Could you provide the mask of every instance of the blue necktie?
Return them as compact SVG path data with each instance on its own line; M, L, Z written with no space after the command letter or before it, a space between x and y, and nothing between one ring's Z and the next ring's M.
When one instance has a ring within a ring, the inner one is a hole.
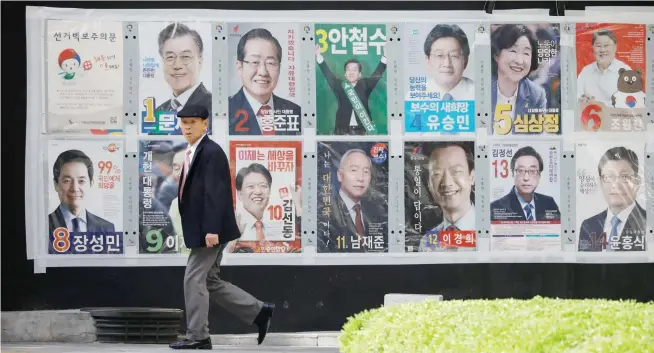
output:
M80 232L79 222L79 218L74 218L72 219L73 227L73 232L77 233Z
M532 221L534 220L531 209L532 207L532 205L531 204L527 204L524 208L524 209L526 212L527 219L528 221Z
M449 93L446 93L443 97L442 101L448 101L453 100L453 96Z
M618 238L618 234L617 230L618 226L621 221L617 216L614 216L611 221L612 228L611 229L610 235L607 246L606 250L609 251L615 251L616 249L611 248L610 243L614 240L612 239ZM619 245L619 240L618 242L618 247Z

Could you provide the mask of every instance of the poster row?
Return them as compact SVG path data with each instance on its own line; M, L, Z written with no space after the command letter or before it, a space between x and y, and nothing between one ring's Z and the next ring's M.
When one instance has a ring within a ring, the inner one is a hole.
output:
M475 141L404 141L402 158L390 158L388 141L319 141L312 157L304 158L301 141L231 141L225 150L230 160L234 208L241 237L227 245L227 251L234 253L298 253L303 251L303 217L315 221L317 253L389 252L389 232L403 229L404 252L456 252L479 251L478 237L490 238L490 251L561 252L569 232L562 225L566 217L575 216L569 227L575 233L574 248L580 252L645 252L649 245L647 239L653 228L649 220L654 212L654 167L644 142L593 141L576 144L574 152L563 152L560 140L490 142L481 156ZM126 155L123 140L111 141L77 140L49 140L47 148L48 179L46 185L47 213L47 255L124 254L132 229L125 229L127 196L138 203L138 234L133 238L139 254L187 254L178 206L179 180L184 161L186 142L162 139L139 141L138 156ZM481 211L490 224L490 234L483 234L479 223ZM312 192L315 206L303 205L303 192ZM392 200L392 184L402 185L397 201ZM403 214L393 215L392 202L402 204ZM402 220L398 230L391 224L394 217ZM485 193L491 200L481 201L479 193ZM134 192L130 197L124 190L133 186ZM134 166L135 175L129 175L131 162Z
M479 128L488 128L493 135L558 135L577 131L630 132L647 130L648 107L654 106L650 83L652 57L648 57L648 33L654 31L645 24L579 23L508 23L485 25L475 23L359 24L158 22L79 22L48 20L46 32L46 100L44 133L124 134L132 123L140 135L181 135L176 115L188 105L204 105L214 118L228 119L229 135L277 136L301 135L307 126L314 128L317 135L472 134ZM402 118L404 131L389 131L388 119ZM571 123L562 122L563 110L573 111ZM479 115L489 127L479 125Z

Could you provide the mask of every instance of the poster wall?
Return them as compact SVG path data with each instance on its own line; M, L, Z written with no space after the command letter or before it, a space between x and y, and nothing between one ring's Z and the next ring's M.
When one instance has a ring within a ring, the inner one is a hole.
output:
M646 82L647 64L646 45L647 41L646 26L642 24L577 23L576 28L576 60L577 66L576 95L579 115L575 125L577 131L621 132L644 131L647 102L646 97Z
M429 24L418 23L405 25L404 82L405 90L404 109L405 133L429 133L468 134L475 131L475 61L474 44L476 25L472 23L459 25L448 23Z
M560 141L533 141L531 142L516 142L494 143L491 146L490 186L491 192L490 218L491 222L491 251L511 251L515 250L532 251L561 251L560 172L561 154Z
M387 112L387 68L388 62L386 50L387 33L385 24L315 24L316 96L316 113L317 135L384 135L388 133Z
M121 22L90 22L48 20L46 42L47 50L47 115L46 124L48 132L84 133L97 135L122 134L123 124L123 39Z
M50 140L48 145L47 164L49 168L47 188L48 206L48 229L47 242L48 254L61 255L73 255L96 254L100 255L123 254L124 249L123 238L123 157L124 149L122 141Z
M301 233L302 199L301 195L302 175L302 164L301 160L302 146L301 141L230 141L230 167L233 180L232 187L237 224L241 233L240 239L232 242L227 249L230 253L296 253L302 251Z
M306 71L300 66L302 51L297 49L300 39L298 23L289 23L254 24L250 23L229 23L229 33L227 39L229 57L228 61L229 127L229 135L253 135L264 136L287 135L300 135L302 130L302 110L300 105L302 101L302 90L300 86Z
M493 135L558 135L562 133L560 118L561 112L561 104L560 25L551 23L532 23L528 24L491 24L491 94Z
M204 106L212 117L212 40L210 23L202 22L139 22L139 81L140 133L146 135L181 135L177 113L183 110L185 106L196 105ZM209 128L211 129L211 118Z
M447 142L405 142L404 151L405 188L404 192L405 214L405 246L407 252L470 251L476 250L476 232L475 190L474 141L449 141Z
M645 251L647 247L646 240L646 192L648 188L643 166L645 162L643 142L612 141L592 142L578 143L576 147L576 224L578 238L577 251L585 252Z
M359 142L331 141L329 142L318 142L317 155L318 160L317 181L318 220L317 229L318 252L388 252L388 204L389 172L388 165L389 151L387 142Z

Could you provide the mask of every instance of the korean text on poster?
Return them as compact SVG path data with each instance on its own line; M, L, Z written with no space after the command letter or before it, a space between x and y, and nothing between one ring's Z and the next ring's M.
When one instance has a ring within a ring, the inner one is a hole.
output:
M386 30L386 24L315 24L316 92L316 122L318 135L374 135L387 134L387 79Z
M526 251L561 251L560 175L560 143L544 141L527 143L495 143L491 145L490 185L491 189L490 219L491 223L491 251L521 250Z
M404 192L405 212L405 244L407 252L459 251L476 250L476 217L474 201L475 172L474 163L474 141L451 141L449 142L405 142L404 148L405 166L405 188Z
M227 40L229 55L228 65L229 81L229 135L261 135L265 136L286 135L300 135L302 130L302 112L300 104L302 100L302 91L301 84L305 69L301 67L301 51L298 46L301 40L297 23L252 24L248 23L230 23Z
M121 141L51 140L48 145L48 155L49 179L47 184L48 202L48 254L66 254L70 255L89 254L124 254L123 233L123 163L124 149Z
M647 67L646 48L647 38L645 25L635 24L603 24L577 23L576 28L577 92L578 115L575 126L577 131L626 132L645 130L646 98L646 75Z
M150 254L188 253L190 251L184 245L182 224L178 206L179 182L184 164L187 142L164 140L142 140L139 147L139 253Z
M561 75L560 36L559 24L541 23L543 24L496 24L491 26L491 99L493 119L493 135L561 135L560 117L561 109L561 98L560 79Z
M577 251L588 252L644 251L647 247L646 240L646 182L644 170L645 158L645 142L602 141L594 142L578 143L576 147L576 227L578 231Z
M406 92L404 104L405 131L415 133L433 132L440 133L460 133L475 132L475 127L474 46L475 24L407 24L405 28L405 58L404 71Z
M230 160L231 172L234 179L233 190L236 219L241 234L240 239L233 241L227 248L229 252L240 253L299 253L302 246L300 237L302 209L301 186L301 141L272 141L268 142L230 141Z
M195 22L139 22L139 93L141 134L150 135L181 135L177 114L187 106L198 105L205 107L212 117L212 46L211 27L209 23ZM209 131L213 120L209 119Z
M388 252L388 162L389 150L385 142L335 142L318 142L318 177L317 193L318 223L317 228L318 252Z
M47 22L47 124L47 132L84 132L97 135L122 134L123 124L123 41L121 22L81 22L51 20Z

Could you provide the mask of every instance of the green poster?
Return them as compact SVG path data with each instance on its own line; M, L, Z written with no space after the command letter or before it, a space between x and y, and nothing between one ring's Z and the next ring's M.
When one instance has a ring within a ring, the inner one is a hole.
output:
M386 25L380 24L317 24L315 28L316 88L316 103L317 107L316 122L318 135L380 135L387 134L387 61L385 49L386 39Z

